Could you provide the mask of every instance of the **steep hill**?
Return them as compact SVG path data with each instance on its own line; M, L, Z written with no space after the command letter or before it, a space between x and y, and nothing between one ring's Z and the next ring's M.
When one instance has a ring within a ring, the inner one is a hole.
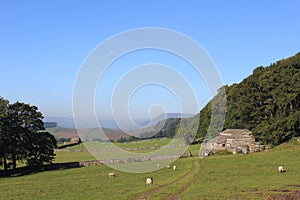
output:
M289 58L280 60L266 67L261 66L255 69L251 75L238 84L234 84L230 86L225 86L220 90L219 94L210 101L200 112L200 123L197 135L198 138L203 138L207 134L211 116L213 112L217 116L222 116L226 113L224 129L229 128L241 128L250 129L253 133L256 139L264 143L269 144L277 145L289 140L291 137L300 136L300 53ZM216 129L213 131L217 132L221 130Z

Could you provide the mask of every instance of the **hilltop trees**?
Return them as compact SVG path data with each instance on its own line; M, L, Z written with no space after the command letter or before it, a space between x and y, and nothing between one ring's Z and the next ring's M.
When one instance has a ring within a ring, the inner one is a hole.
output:
M226 114L224 129L229 128L243 128L251 130L255 138L263 143L277 145L290 139L291 137L300 136L300 53L289 58L281 60L267 67L259 67L254 70L252 75L246 78L240 83L225 87L227 101ZM211 106L214 105L211 100L200 112L200 123L197 136L201 138L208 133L208 128L210 124L211 114L216 110ZM222 110L223 106L217 106Z
M56 141L54 137L49 133L44 131L44 127L42 119L43 118L42 113L39 112L37 107L28 104L17 102L13 104L9 104L7 100L0 98L0 153L1 163L6 171L11 165L15 170L17 161L22 161L26 160L28 165L37 165L52 161L54 157L54 149L56 146Z
M252 75L243 80L240 84L236 85L235 88L230 88L228 92L228 97L229 105L227 110L228 114L226 121L226 127L232 127L234 121L239 120L242 128L247 128L251 130L256 138L262 142L276 145L286 141L292 137L300 135L300 126L299 128L300 117L300 52L298 54L290 58L281 60L265 68L261 67L254 70Z

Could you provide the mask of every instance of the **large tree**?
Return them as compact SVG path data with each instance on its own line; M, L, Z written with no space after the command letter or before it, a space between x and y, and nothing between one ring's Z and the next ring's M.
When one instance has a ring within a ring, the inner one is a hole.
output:
M6 122L6 116L8 108L8 101L0 97L0 164L3 165L4 169L7 170L8 166L7 167L7 162L8 154L6 146L8 138L5 120Z
M31 165L40 165L46 163L52 162L54 158L55 155L53 150L56 146L56 140L53 135L47 132L43 131L44 132L40 132L32 133L30 136L30 141L27 145L27 152L26 159L28 164Z
M48 133L44 132L43 117L42 113L37 110L39 109L35 106L23 103L17 102L13 104L8 104L8 101L5 107L5 101L2 100L2 107L6 108L1 110L1 115L0 140L0 154L2 158L2 162L5 170L6 170L10 164L15 170L17 161L22 161L26 160L28 164L42 164L46 162L52 162L54 154L54 149L56 146L56 142L53 136Z

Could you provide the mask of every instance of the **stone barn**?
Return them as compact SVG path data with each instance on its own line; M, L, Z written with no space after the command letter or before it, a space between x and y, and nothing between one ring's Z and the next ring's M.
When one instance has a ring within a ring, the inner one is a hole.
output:
M200 155L201 156L206 156L210 154L208 153L215 152L225 150L231 151L234 154L242 150L245 154L246 153L264 150L264 146L259 144L260 143L255 142L255 138L252 136L252 132L246 129L227 129L222 132L216 137L210 140L206 143L203 143L201 148Z

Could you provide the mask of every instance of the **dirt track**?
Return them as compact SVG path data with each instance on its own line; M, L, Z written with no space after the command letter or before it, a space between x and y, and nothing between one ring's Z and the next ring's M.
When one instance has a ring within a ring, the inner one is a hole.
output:
M158 192L173 186L176 185L180 186L180 188L167 196L165 199L169 199L171 200L176 199L180 199L180 194L186 190L191 184L195 182L195 180L199 178L200 165L198 159L192 159L191 162L191 168L183 175L175 180L171 182L160 186L148 191L144 193L138 197L138 200L146 200L150 199L152 195Z

